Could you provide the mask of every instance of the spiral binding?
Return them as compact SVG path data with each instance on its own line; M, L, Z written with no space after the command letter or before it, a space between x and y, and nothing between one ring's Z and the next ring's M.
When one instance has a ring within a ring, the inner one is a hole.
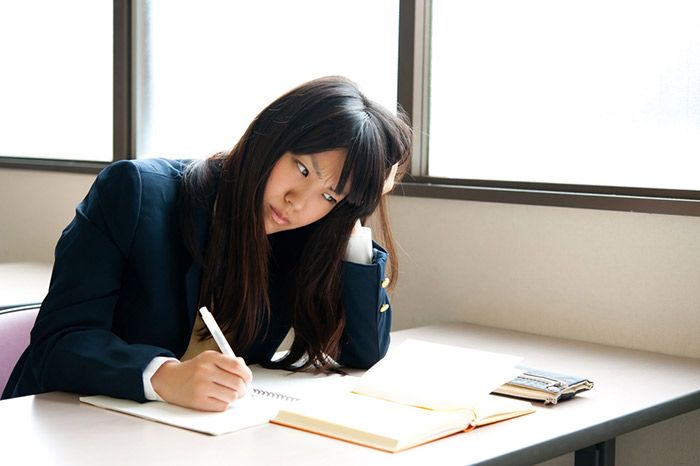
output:
M256 388L252 388L255 394L280 400L287 401L300 401L300 398L269 391Z

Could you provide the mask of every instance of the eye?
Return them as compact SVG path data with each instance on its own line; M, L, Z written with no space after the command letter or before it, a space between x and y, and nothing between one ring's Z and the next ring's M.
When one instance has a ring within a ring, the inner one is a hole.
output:
M309 172L308 170L301 162L297 161L296 163L299 170L304 177L308 176Z
M337 202L335 198L329 194L327 193L323 193L324 198L329 202L330 202L334 204Z

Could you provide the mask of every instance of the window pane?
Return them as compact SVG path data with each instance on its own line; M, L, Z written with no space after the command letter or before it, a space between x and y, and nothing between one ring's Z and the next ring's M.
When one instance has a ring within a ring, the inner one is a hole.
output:
M111 1L79 0L56 1L52 0L0 0L0 61L2 68L0 75L0 155L24 157L108 161L112 159L112 79L113 7Z
M352 2L320 0L235 2L220 0L199 0L194 8L190 0L143 0L138 7L143 23L138 24L137 89L137 157L205 157L215 152L230 149L238 140L254 117L270 102L294 86L317 77L334 74L344 75L358 83L369 96L392 109L396 108L398 49L398 1L361 0Z
M433 0L432 25L429 150L429 175L445 177L700 190L700 181L695 166L700 150L700 2L677 0L649 2L615 1L563 2L559 0L454 2L447 0Z

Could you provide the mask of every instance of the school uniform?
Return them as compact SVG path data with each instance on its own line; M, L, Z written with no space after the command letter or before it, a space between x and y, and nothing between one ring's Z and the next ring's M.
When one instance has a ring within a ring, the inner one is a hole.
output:
M51 391L65 391L83 394L101 394L145 402L143 371L158 356L180 358L188 348L197 312L202 270L185 247L179 226L177 201L183 170L190 161L148 159L113 163L101 172L86 197L77 207L75 217L63 232L56 248L54 266L49 289L31 333L31 342L14 369L2 396L7 398ZM385 286L386 252L374 242L372 264L343 263L343 295L347 318L338 362L349 367L367 368L383 357L388 347L391 312ZM294 262L299 240L303 240L304 228L270 235L275 267L270 282L271 318L250 348L240 354L248 364L269 361L290 329L289 311L284 305L281 291L285 285L284 271ZM198 245L204 250L211 218L209 213L201 210L195 216Z

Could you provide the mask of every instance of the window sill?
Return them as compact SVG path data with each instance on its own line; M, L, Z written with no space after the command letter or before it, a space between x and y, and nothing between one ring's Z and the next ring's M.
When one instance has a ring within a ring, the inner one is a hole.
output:
M15 157L0 157L0 169L12 169L35 170L48 171L97 174L110 163L107 162L84 161L70 160L42 159Z
M700 191L678 191L644 190L647 195L640 195L642 190L620 188L620 194L611 193L612 188L600 187L580 187L581 191L571 189L579 186L523 184L518 187L513 183L504 183L504 186L488 186L494 182L478 182L471 183L465 180L454 180L423 177L415 181L403 181L394 189L393 194L400 196L517 204L633 212L691 216L700 216Z

